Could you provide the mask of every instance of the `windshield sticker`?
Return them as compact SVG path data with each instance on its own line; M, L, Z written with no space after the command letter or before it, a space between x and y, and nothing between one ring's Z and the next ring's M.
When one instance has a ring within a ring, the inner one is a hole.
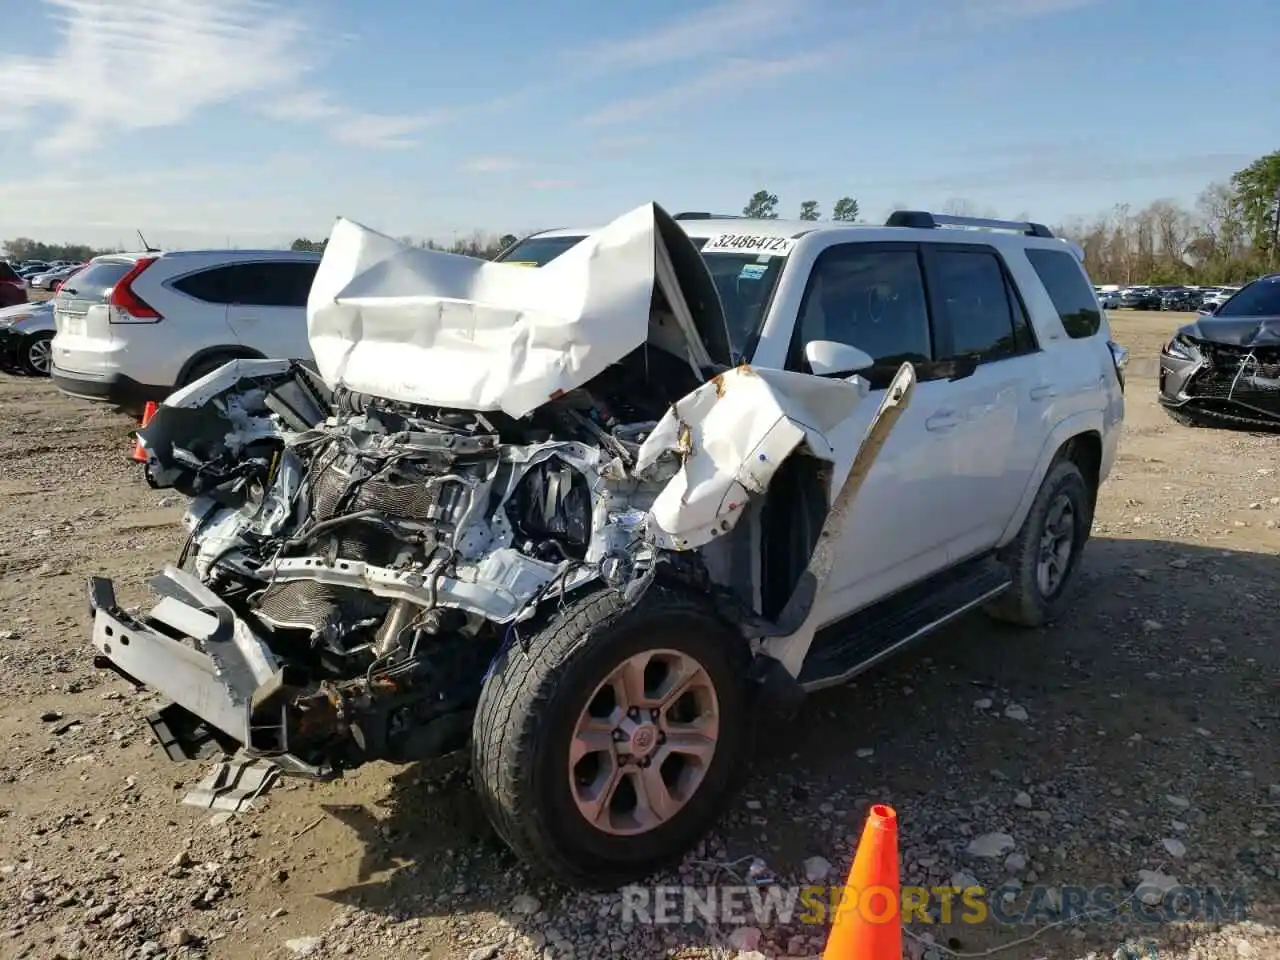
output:
M789 238L738 234L722 234L710 240L703 248L703 253L756 253L762 256L787 256L794 246L795 241Z
M739 275L739 279L743 279L758 280L763 278L768 266L761 264L747 264L743 266Z

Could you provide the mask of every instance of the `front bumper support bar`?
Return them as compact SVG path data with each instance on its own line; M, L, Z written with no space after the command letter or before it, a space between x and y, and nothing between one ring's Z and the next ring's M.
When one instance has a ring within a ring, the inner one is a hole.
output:
M232 754L241 744L248 756L269 758L286 773L323 779L333 775L288 754L283 704L272 704L270 694L280 687L283 668L263 642L235 612L192 575L171 566L151 582L160 600L146 615L133 616L118 605L112 580L93 576L88 583L88 602L93 621L92 640L98 665L113 670L135 685L147 687L173 702L147 720L168 755L176 760L207 757L210 745Z

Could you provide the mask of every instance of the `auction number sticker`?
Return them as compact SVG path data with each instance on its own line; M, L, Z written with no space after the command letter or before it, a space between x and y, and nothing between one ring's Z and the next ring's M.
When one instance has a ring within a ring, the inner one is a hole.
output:
M712 239L702 247L702 253L753 253L762 256L785 256L791 252L795 244L793 239L784 237L738 234L722 234Z

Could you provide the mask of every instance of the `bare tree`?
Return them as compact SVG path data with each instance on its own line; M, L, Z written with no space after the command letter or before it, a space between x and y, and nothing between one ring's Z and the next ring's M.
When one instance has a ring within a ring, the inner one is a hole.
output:
M946 201L943 205L940 211L942 214L951 216L974 217L979 216L977 208L971 201L963 198L953 198Z

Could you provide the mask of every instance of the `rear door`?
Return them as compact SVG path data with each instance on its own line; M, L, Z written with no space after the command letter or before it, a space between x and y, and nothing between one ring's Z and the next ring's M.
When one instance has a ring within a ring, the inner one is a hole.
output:
M945 400L933 415L934 429L947 435L945 492L939 494L954 508L936 519L953 563L997 544L1012 507L1020 498L1032 464L1021 454L1040 427L1028 400L1038 379L1040 358L1022 303L998 251L984 244L925 244L924 253L931 302L936 323L938 360L953 366Z
M296 261L277 260L239 263L228 267L228 297L227 320L242 344L272 359L309 359L312 355L307 335L306 302L319 261Z

